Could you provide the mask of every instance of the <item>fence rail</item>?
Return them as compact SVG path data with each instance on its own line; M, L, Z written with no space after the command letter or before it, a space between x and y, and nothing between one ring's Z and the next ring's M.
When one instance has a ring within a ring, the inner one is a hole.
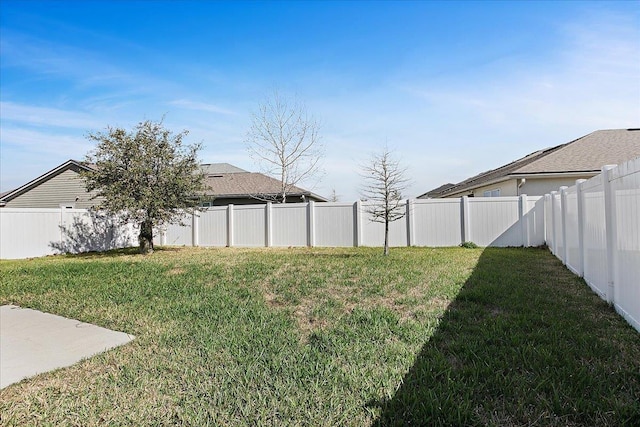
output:
M583 278L592 290L608 302L636 329L640 332L640 157L619 166L605 166L600 174L588 180L578 180L573 187L564 187L545 196L546 241L552 252L572 271Z

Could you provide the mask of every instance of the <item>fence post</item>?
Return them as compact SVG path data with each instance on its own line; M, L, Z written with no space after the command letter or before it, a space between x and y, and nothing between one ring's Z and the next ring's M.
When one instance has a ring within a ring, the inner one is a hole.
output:
M231 248L234 244L233 227L234 229L234 205L230 203L227 207L227 246Z
M528 201L526 193L519 196L518 205L518 214L521 231L522 247L530 247L529 226L528 222L529 216L527 216Z
M414 231L415 229L413 210L414 210L414 200L410 199L407 199L406 210L406 214L407 220L406 218L407 230L407 246L413 246L415 243Z
M543 209L543 213L542 213L544 218L542 224L543 222L543 230L544 242L550 249L550 241L548 232L550 228L549 224L547 222L548 211L550 210L549 203L550 198L550 194L546 193L544 196Z
M309 248L315 246L315 201L309 201L307 207L307 229L308 233L307 240Z
M602 169L602 180L604 192L605 210L605 228L606 246L607 268L607 302L611 304L615 303L616 270L617 268L616 251L617 241L616 242L617 232L615 196L612 191L611 176L611 172L617 165L605 165Z
M560 207L562 230L562 250L561 259L566 266L568 263L568 256L567 233L566 221L567 211L567 196L566 192L568 188L567 186L560 186Z
M580 277L584 277L585 266L585 262L584 233L584 200L583 187L582 189L583 183L587 181L584 179L578 179L576 183L577 211L578 237L578 247L579 253L578 274Z
M354 204L354 246L357 247L361 246L362 242L362 204L361 200L357 200Z
M199 214L197 211L193 211L195 212L192 212L192 246L194 247L199 246Z
M462 221L462 231L461 235L462 239L462 243L470 241L470 226L469 207L469 203L468 196L462 196L461 199Z
M272 247L272 220L271 222L272 214L272 203L268 201L265 205L265 247Z

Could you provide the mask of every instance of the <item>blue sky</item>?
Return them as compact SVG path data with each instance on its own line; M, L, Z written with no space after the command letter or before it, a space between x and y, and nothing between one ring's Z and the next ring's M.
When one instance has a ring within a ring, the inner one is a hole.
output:
M227 162L255 172L260 168L249 158L244 143L252 111L275 90L305 102L308 111L321 121L322 141L325 147L324 178L305 185L321 195L329 195L333 189L344 202L358 198L360 165L387 144L406 167L412 184L406 196L414 197L446 182L457 182L545 147L567 142L598 129L639 127L640 115L640 2L179 2L175 1L49 2L1 0L0 11L0 191L14 189L72 157L81 161L92 146L85 134L111 126L132 127L141 120L165 118L165 125L174 131L189 130L188 142L203 142L202 162Z

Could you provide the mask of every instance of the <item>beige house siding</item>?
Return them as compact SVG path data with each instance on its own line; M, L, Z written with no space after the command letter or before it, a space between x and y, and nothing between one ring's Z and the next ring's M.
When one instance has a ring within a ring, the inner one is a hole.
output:
M499 189L501 197L510 196L517 196L517 184L515 179L511 179L489 185L477 188L473 190L474 197L483 197L484 191L491 191Z
M586 174L582 176L574 176L563 178L558 177L554 178L526 178L524 183L518 189L518 184L522 180L514 178L498 182L473 189L468 189L462 192L454 193L446 196L446 198L456 198L464 196L483 197L484 191L492 191L498 189L500 190L500 196L517 196L524 194L531 196L542 196L552 191L556 191L562 186L574 186L577 179L588 179L596 175L595 174Z
M39 185L5 203L7 208L58 208L63 204L77 208L89 208L98 202L94 200L89 200L91 196L86 190L83 180L77 172L70 169L67 169L61 173L43 182Z
M551 192L552 191L556 191L562 186L570 186L575 185L577 179L588 179L596 175L594 173L582 176L575 176L564 178L527 178L525 182L520 189L520 194L524 194L532 196L540 196Z

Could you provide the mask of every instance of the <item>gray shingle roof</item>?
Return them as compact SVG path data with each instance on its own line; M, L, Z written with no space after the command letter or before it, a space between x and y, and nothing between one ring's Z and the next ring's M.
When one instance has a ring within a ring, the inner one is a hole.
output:
M441 197L473 189L498 180L519 176L534 176L538 174L555 174L560 175L573 172L598 172L605 164L618 164L640 156L640 129L616 129L612 130L599 130L570 142L532 153L522 158L497 168L479 174L452 186L444 188L440 187L418 197Z
M231 197L276 196L281 192L280 185L280 181L260 173L244 172L234 172L232 173L220 173L207 175L206 180L206 184L209 188L205 194L219 197ZM325 199L299 187L294 186L289 189L288 193L292 195L304 195L316 200L323 201L327 201Z
M513 173L542 173L565 172L598 171L606 164L619 164L634 158L640 156L640 129L621 129L619 130L599 130L562 146L551 155L544 156L518 169Z

